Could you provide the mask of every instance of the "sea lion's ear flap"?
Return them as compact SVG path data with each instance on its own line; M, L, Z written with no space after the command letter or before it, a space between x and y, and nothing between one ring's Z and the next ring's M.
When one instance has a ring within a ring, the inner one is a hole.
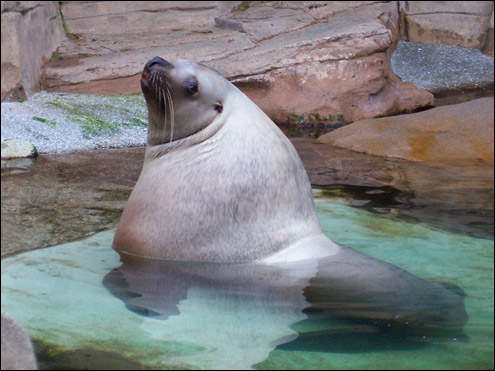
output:
M218 102L214 105L214 109L219 113L222 113L223 109L223 107L222 103Z

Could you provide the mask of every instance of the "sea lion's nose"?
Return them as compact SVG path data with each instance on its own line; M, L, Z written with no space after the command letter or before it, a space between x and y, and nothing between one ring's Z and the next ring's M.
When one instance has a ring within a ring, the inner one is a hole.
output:
M172 64L168 62L162 58L157 56L154 57L146 63L145 68L145 69L149 69L154 65L156 64L162 67L165 67L170 65Z

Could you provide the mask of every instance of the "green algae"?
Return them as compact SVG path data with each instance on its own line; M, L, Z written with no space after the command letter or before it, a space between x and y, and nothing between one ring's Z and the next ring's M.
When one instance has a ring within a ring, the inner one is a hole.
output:
M46 101L46 104L56 107L62 110L70 121L74 122L80 125L83 136L87 138L111 134L119 132L121 128L128 127L147 127L147 116L144 109L144 100L142 94L121 95L111 96L99 96L79 94L62 94L53 99Z
M33 120L38 121L44 123L53 128L55 128L57 126L57 122L56 121L43 118L34 116L35 117L32 117Z
M315 125L321 124L326 125L342 125L347 123L343 114L328 114L328 116L322 115L318 113L312 113L302 114L290 113L286 120L288 124L301 125L308 125L306 124Z

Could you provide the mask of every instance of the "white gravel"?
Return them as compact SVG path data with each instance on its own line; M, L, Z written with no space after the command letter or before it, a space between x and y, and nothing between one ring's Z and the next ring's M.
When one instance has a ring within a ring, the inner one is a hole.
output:
M392 55L391 63L394 73L404 81L410 82L422 89L435 93L443 91L458 89L473 89L493 85L494 79L494 58L486 56L476 49L454 46L433 45L409 42L399 42L397 48Z
M143 96L108 96L42 92L34 95L28 100L24 102L5 102L1 104L1 140L14 139L24 139L35 145L39 153L59 153L85 151L102 148L125 147L144 145L146 141L147 112ZM106 121L115 124L114 128L95 133L84 129L80 122L87 122L88 117ZM34 118L48 119L50 123L40 122ZM77 112L71 111L69 107L75 107ZM139 120L140 124L136 125L134 120ZM48 102L55 102L56 106Z

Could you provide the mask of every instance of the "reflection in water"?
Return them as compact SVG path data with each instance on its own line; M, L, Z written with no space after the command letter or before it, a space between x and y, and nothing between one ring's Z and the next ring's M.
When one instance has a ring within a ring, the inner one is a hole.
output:
M108 273L103 281L104 286L114 295L122 300L130 310L142 316L164 320L171 326L154 326L143 323L142 329L150 332L152 338L170 341L191 343L191 338L206 348L193 356L200 363L214 367L249 367L266 359L273 349L343 352L351 353L416 348L430 342L466 339L462 328L467 321L462 290L427 282L394 266L348 248L343 248L338 254L318 260L311 260L281 265L205 263L151 260L124 256L122 265ZM215 364L220 358L225 364Z
M187 355L187 363L211 369L245 369L266 359L271 351L280 344L295 339L298 334L289 326L307 317L301 311L308 306L301 289L307 285L309 276L314 275L316 264L310 263L301 268L302 277L294 276L295 271L290 266L283 268L253 264L230 264L166 261L134 258L107 274L102 283L107 289L126 303L127 308L138 314L151 317L150 321L144 320L141 327L152 339L180 344L186 344L195 350ZM168 362L179 363L185 359L168 357ZM156 319L168 320L157 326Z
M493 189L464 190L466 193L471 192L477 200L468 206L454 202L450 203L435 202L428 200L414 192L401 191L388 186L374 187L332 185L321 187L320 196L333 200L339 199L344 200L345 204L365 210L375 214L388 215L415 223L425 222L443 230L459 233L478 238L493 239L494 229L494 217L493 206L482 207L477 203L482 203L486 200L493 200Z

